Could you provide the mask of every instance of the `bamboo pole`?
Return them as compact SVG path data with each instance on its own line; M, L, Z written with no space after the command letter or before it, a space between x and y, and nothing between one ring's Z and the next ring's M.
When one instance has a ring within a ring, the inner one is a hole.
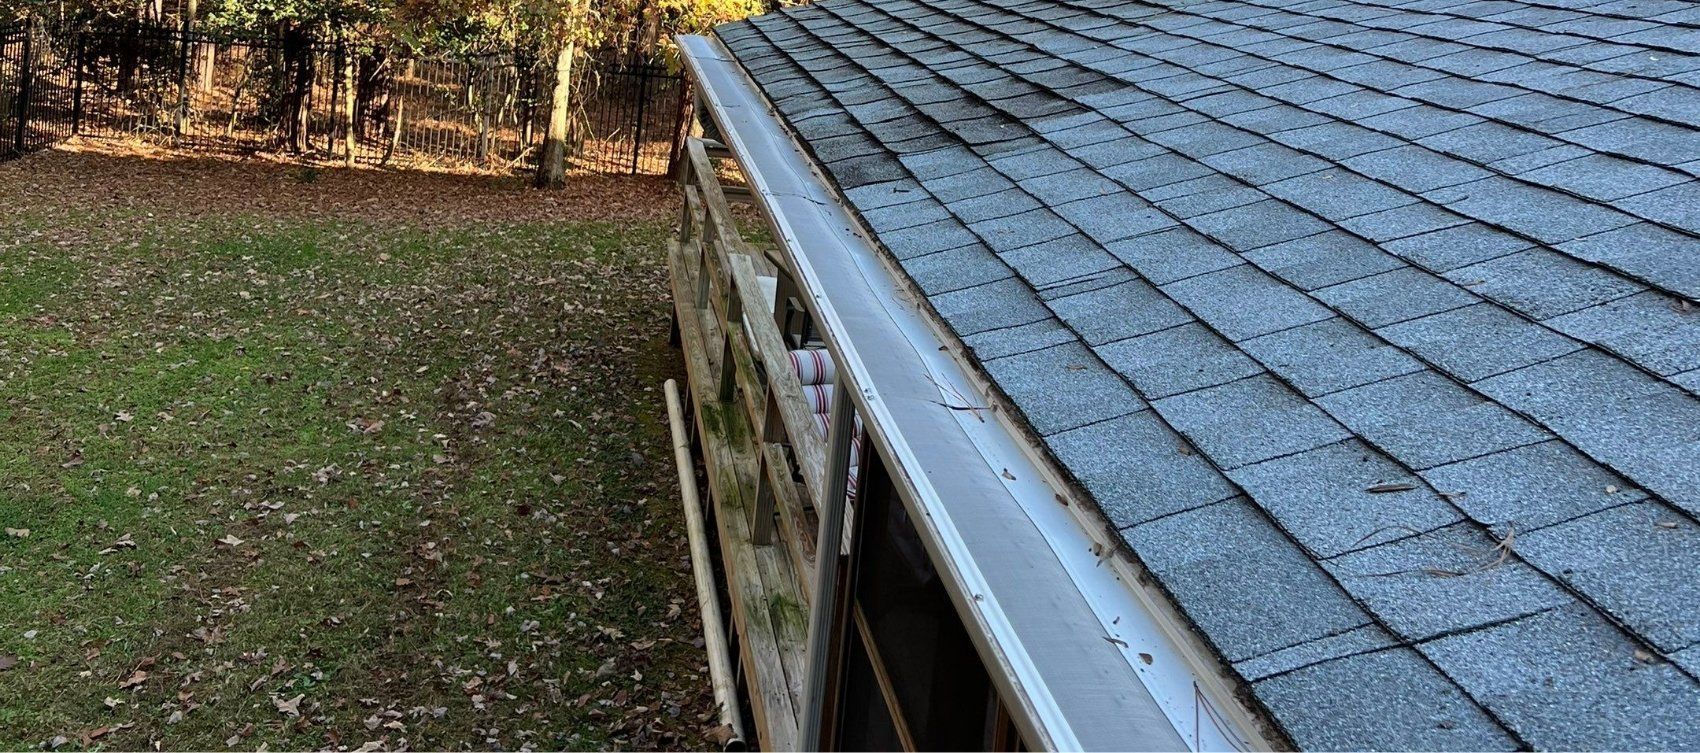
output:
M725 750L744 750L746 738L735 688L735 677L724 631L724 623L712 574L710 554L695 476L690 443L685 429L683 408L676 381L668 379L664 386L675 458L685 512L692 564L713 691L720 713L721 722L731 734L723 743Z

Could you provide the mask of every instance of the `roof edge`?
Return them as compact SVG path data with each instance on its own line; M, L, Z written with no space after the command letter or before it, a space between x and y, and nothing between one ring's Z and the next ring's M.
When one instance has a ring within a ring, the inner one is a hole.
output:
M943 564L959 614L985 638L980 651L1025 722L1035 744L1053 748L1265 749L1289 747L1261 711L1242 702L1234 676L1125 551L1096 506L1032 440L1013 407L988 381L959 339L943 324L881 248L733 58L716 39L684 35L678 43L709 113L727 140L802 287L816 303L829 346L855 388L857 407L883 454L898 461L894 476L935 560ZM1167 721L1178 738L1157 739L1139 726L1154 715ZM880 347L877 353L857 351L857 343L894 341L905 341L910 348ZM1058 622L1098 623L1099 630L1056 631ZM951 467L957 474L929 474L935 467ZM1107 714L1105 697L1124 707Z

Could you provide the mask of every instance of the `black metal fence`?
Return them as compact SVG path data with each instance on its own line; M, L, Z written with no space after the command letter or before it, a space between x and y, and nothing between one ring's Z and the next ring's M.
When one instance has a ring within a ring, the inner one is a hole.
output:
M145 140L201 149L283 152L364 163L518 169L534 165L548 113L545 71L538 62L511 55L428 57L296 39L229 39L135 26L57 34L23 26L0 30L0 127L9 139L0 149L0 159L45 147L72 134ZM575 66L569 153L576 168L600 172L661 174L671 171L684 133L689 98L683 77L655 64L615 64L589 59Z
M71 62L43 35L35 33L26 24L0 28L0 161L48 146L69 136L74 128L74 71Z

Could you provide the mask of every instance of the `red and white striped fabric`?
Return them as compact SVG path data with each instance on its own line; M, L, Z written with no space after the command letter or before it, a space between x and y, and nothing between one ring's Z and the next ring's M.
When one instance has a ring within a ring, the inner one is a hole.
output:
M788 353L792 366L802 385L831 385L836 377L836 370L830 353L821 347L816 349L793 350Z
M836 374L835 365L829 352L822 348L789 351L789 360L801 383L803 391L820 433L824 437L830 434L830 414ZM862 426L859 416L855 420L850 453L850 470L847 488L847 499L856 500L859 482L860 458L862 450Z
M847 486L847 498L853 502L857 497L857 491L859 483L860 463L863 441L862 423L859 417L855 417L854 424L854 430L849 456L849 476ZM825 411L815 411L814 416L817 427L823 437L830 436L830 422L829 413ZM827 400L827 410L830 410L830 400ZM809 392L810 387L804 387L805 393Z
M830 412L834 387L830 384L817 384L813 385L802 385L803 392L811 413L825 414Z

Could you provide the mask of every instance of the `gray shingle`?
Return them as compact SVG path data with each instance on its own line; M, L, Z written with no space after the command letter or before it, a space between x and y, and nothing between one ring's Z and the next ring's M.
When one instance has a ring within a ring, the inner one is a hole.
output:
M1013 188L1015 184L1003 177L989 167L984 166L942 177L925 179L921 183L936 200L942 203L951 203L998 193ZM969 157L975 163L984 163L970 153Z
M871 210L863 210L859 213L871 228L881 235L899 230L941 221L954 221L951 215L938 203L929 199L920 201L914 201Z
M1512 449L1423 471L1421 475L1475 520L1500 532L1533 530L1609 507L1642 500L1645 494L1617 475L1558 440Z
M1019 214L970 224L970 228L994 251L1003 252L1038 244L1076 233L1075 229L1054 213L1047 209L1041 208Z
M1484 118L1465 112L1457 112L1423 104L1418 104L1413 107L1386 113L1357 121L1362 125L1407 139L1419 139L1462 127L1482 122Z
M1005 190L973 197L956 199L946 203L946 207L952 214L965 223L974 223L1008 217L1040 208L1040 203L1020 189L1014 187Z
M1328 163L1285 146L1269 142L1262 142L1242 148L1205 157L1201 161L1220 171L1254 185L1263 185L1315 172L1328 167Z
M1530 322L1490 303L1480 303L1380 328L1375 332L1390 342L1407 349L1462 381L1472 382L1570 353L1584 346L1542 325Z
M1237 493L1230 483L1199 455L1187 449L1186 441L1169 429L1149 410L1052 435L1045 440L1051 450L1088 490L1113 526L1125 527L1227 499Z
M1134 280L1107 288L1056 299L1049 302L1051 309L1079 333L1088 344L1097 345L1149 333L1191 321L1191 317L1156 289L1142 281Z
M976 244L907 259L902 265L919 288L929 296L970 287L1009 277L1014 274L1007 265L983 246Z
M1502 625L1421 644L1420 650L1520 736L1536 749L1687 749L1700 747L1700 727L1691 722L1700 715L1700 688L1669 664L1646 665L1633 658L1637 647L1591 609L1573 605Z
M1051 318L1051 314L1024 283L1015 279L1005 279L974 287L942 294L930 297L934 308L955 330L960 337L995 329L1016 326Z
M1366 624L1368 619L1320 569L1247 502L1236 499L1167 517L1123 531L1125 540L1194 622L1228 661L1237 661L1331 635Z
M1096 241L1102 244L1177 226L1175 221L1147 202L1130 193L1123 192L1079 200L1056 207L1055 211Z
M1115 165L1101 170L1106 176L1118 181L1131 190L1140 191L1198 178L1215 172L1209 168L1183 155L1164 153Z
M1700 514L1700 399L1683 392L1668 382L1647 375L1606 354L1590 349L1479 382L1477 387L1500 402L1535 417L1576 446L1690 513Z
M1578 258L1607 265L1651 282L1667 290L1700 299L1700 244L1695 238L1648 223L1639 223L1615 230L1587 237L1560 245L1560 250Z
M1143 134L1152 141L1172 149L1177 152L1196 159L1253 145L1261 141L1260 137L1220 123L1207 121L1184 127ZM1149 81L1144 85L1151 86Z
M923 225L882 233L879 238L897 259L906 259L978 243L976 236L959 222L952 218Z
M1573 586L1591 601L1661 649L1671 652L1700 642L1700 590L1694 587L1695 574L1700 572L1700 526L1662 504L1647 502L1616 507L1516 537L1517 551L1532 564Z
M1692 393L1700 394L1700 369L1696 369L1669 377L1672 382L1686 389Z
M1048 347L1076 340L1075 334L1054 317L1032 323L984 332L963 337L964 342L981 361Z
M1081 162L1052 147L1039 150L997 156L988 160L992 166L1010 180L1019 182L1025 179L1060 173L1082 167Z
M1556 329L1584 341L1605 347L1655 372L1668 376L1700 367L1700 313L1690 304L1685 308L1682 302L1657 292L1648 291L1556 318L1548 322Z
M1421 363L1372 334L1341 318L1336 317L1242 341L1240 347L1282 378L1309 396L1314 397L1425 369Z
M1244 258L1302 290L1313 290L1389 271L1404 266L1402 261L1371 244L1344 232L1333 230L1323 233L1266 247L1244 254Z
M1329 318L1333 314L1305 295L1257 269L1244 265L1163 285L1163 291L1227 338L1237 341Z
M1238 349L1200 324L1192 323L1101 346L1095 350L1113 368L1125 376L1142 392L1153 399L1225 383L1260 373L1263 368Z
M1048 286L1061 281L1101 272L1119 267L1119 262L1094 241L1079 232L1001 253L1000 258L1035 287Z
M1453 186L1488 177L1492 173L1468 163L1412 144L1404 144L1385 149L1343 158L1341 162L1359 173L1384 181L1408 191L1419 193L1447 186ZM1401 143L1394 140L1389 146Z
M1108 251L1155 284L1162 284L1243 264L1243 260L1209 239L1186 228L1176 228L1114 242L1106 247Z
M1517 622L1517 616L1571 600L1517 559L1472 570L1487 535L1519 535L1524 553L1696 673L1692 545L1665 552L1659 534L1696 538L1697 528L1626 525L1617 518L1667 503L1700 515L1700 338L1668 296L1700 297L1700 216L1700 123L1683 121L1700 102L1700 57L1640 45L1684 45L1700 14L1674 0L1644 0L1603 10L1492 0L1156 3L840 0L732 28L728 44L922 290L1145 561L1299 748L1693 747L1694 684L1671 664L1640 665L1621 635L1605 662L1586 653L1614 633L1596 613L1587 627L1555 640L1548 629L1482 647L1568 607ZM1416 490L1370 495L1367 486L1408 476L1420 467ZM1466 381L1544 426L1534 425L1448 378ZM1340 591L1315 558L1325 555L1359 600ZM1483 702L1518 728L1514 739L1480 710ZM972 239L953 229L949 210L974 223ZM1443 659L1438 671L1413 650Z
M1324 564L1327 569L1343 587L1395 632L1413 641L1512 619L1570 603L1575 600L1537 571L1515 557L1512 551L1471 523L1462 523L1340 556Z
M1558 163L1523 174L1519 177L1544 185L1604 201L1621 199L1693 179L1688 176L1668 170L1596 153L1591 153L1575 159Z
M1428 233L1390 241L1382 245L1384 249L1428 270L1440 273L1533 247L1531 242L1480 223L1470 223Z
M1326 223L1296 208L1276 200L1269 200L1188 219L1188 223L1197 230L1216 239L1237 251L1247 251L1319 233L1330 228Z
M1595 203L1496 176L1428 193L1428 197L1463 215L1497 225L1548 244L1559 244L1633 223L1634 217Z
M1110 268L1065 279L1035 288L1041 300L1048 301L1103 289L1139 279L1133 270L1119 264L1113 264Z
M1661 123L1638 117L1631 117L1579 128L1559 134L1565 140L1579 143L1599 151L1616 153L1658 164L1673 165L1691 159L1700 143L1700 134L1693 129Z
M1080 343L1068 343L1054 347L984 362L986 371L1015 403L1035 431L1043 436L1141 410L1146 406L1116 374L1103 365L1093 353Z
M985 162L972 152L963 147L951 147L919 153L900 155L899 160L918 180L925 181L941 179L946 177L970 172L983 166Z
M1226 176L1214 174L1154 188L1143 192L1145 197L1176 217L1187 219L1247 205L1267 199L1268 194L1238 182Z
M1568 161L1592 153L1585 148L1569 144L1559 144L1532 152L1495 160L1488 163L1487 167L1506 175L1518 175Z
M1277 650L1235 664L1234 668L1247 680L1253 682L1275 675L1289 672L1326 661L1392 647L1396 639L1377 625L1370 624L1290 647Z
M1511 87L1453 77L1409 85L1395 89L1395 93L1444 107L1468 109L1487 103L1520 95L1522 90Z
M1481 300L1463 289L1419 269L1406 267L1321 289L1315 292L1317 298L1335 307L1365 326L1375 328L1469 305Z
M1155 405L1160 414L1223 468L1234 468L1309 449L1348 438L1348 432L1314 405L1292 390L1265 374L1221 385L1157 400Z
M1518 749L1518 744L1455 685L1409 648L1396 648L1324 662L1255 683L1252 692L1268 707L1285 710L1305 708L1305 713L1284 716L1287 733L1301 749L1328 750L1386 750L1405 749L1474 751Z
M1608 414L1625 404L1641 398L1657 395L1669 388L1618 359L1596 350L1587 349L1554 360L1537 364L1480 382L1475 386L1496 400L1545 422L1562 422L1566 417Z
M1330 159L1341 160L1389 149L1401 145L1401 141L1372 130L1349 124L1331 121L1314 125L1272 133L1271 138L1281 143ZM1462 178L1458 182L1470 179Z
M1023 180L1020 186L1040 200L1052 206L1063 204L1076 200L1114 193L1124 190L1121 186L1088 169L1081 169Z
M1379 243L1427 233L1467 223L1467 219L1427 203L1414 203L1339 221L1342 227L1368 239Z
M1345 552L1455 523L1461 519L1457 512L1403 468L1354 438L1231 470L1226 474L1317 559L1331 557ZM1415 489L1392 493L1372 493L1367 491L1382 484L1412 483Z
M1488 163L1534 153L1560 145L1556 140L1495 122L1483 122L1421 138L1418 143L1440 152L1461 157L1477 163Z
M1423 469L1547 439L1551 435L1493 403L1429 370L1321 397L1316 402L1359 435L1413 468Z
M1634 281L1545 248L1531 248L1525 251L1452 270L1444 276L1478 295L1489 297L1538 321L1635 294L1647 288Z
M864 211L902 204L919 198L922 194L921 185L911 180L906 179L858 187L845 192L846 198L860 210Z
M866 185L875 184L907 177L907 173L893 156L884 152L851 157L828 163L826 167L841 188L846 190Z
M1332 168L1272 183L1264 188L1271 194L1291 202L1325 218L1336 221L1411 204L1419 201L1416 197L1340 168Z

